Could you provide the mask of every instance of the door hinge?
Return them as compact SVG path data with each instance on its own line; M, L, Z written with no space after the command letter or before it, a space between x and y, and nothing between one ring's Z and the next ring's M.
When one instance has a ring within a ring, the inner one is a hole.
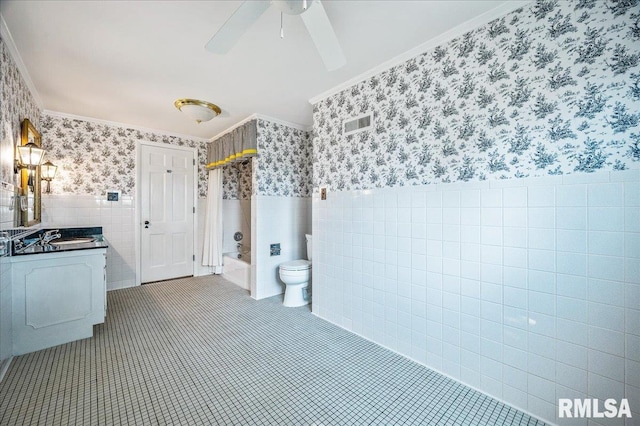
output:
M193 212L195 215L196 210L195 206L194 208L193 206Z
M192 257L194 262L195 262L196 258L195 260L195 253Z
M193 160L193 164L195 167L196 163L196 161L194 158Z

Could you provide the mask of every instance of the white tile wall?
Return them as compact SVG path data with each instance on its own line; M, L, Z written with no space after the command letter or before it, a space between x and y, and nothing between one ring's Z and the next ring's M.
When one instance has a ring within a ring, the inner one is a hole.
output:
M0 230L12 228L16 227L17 212L14 206L14 187L11 185L0 181Z
M563 421L556 418L558 397L628 398L635 418L640 418L640 260L640 170L573 176L330 193L326 202L313 195L314 281L313 313L555 424Z
M243 233L243 239L241 242L243 245L243 249L251 250L251 200L223 200L223 252L235 252L237 249L237 242L233 239L235 232L239 231Z
M42 203L42 225L47 227L58 226L102 226L105 237L109 243L109 247L107 255L107 285L109 290L134 286L136 281L135 207L134 196L122 196L118 202L106 201L105 196L79 195L66 194L62 195L49 195L43 194ZM195 274L199 275L210 273L208 268L200 266L202 255L202 240L204 221L204 199L199 199L197 207L199 244L197 246Z
M43 195L42 202L42 225L47 227L58 226L102 226L104 235L109 243L107 255L107 285L109 290L134 286L136 277L135 238L135 208L133 196L121 196L119 201L115 202L107 201L104 196L81 195Z
M307 258L305 234L311 233L311 199L302 197L291 197L257 196L253 195L252 200L252 207L257 214L253 217L254 223L252 223L252 275L251 296L256 299L260 299L284 293L284 286L278 278L278 264L288 261ZM270 245L274 243L281 243L281 256L270 256Z

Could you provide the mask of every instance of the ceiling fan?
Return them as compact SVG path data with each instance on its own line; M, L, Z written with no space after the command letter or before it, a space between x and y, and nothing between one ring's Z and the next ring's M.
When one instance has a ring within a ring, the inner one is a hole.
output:
M345 65L346 61L343 52L324 8L320 0L274 0L270 1L262 0L246 0L241 5L209 41L204 48L214 53L223 54L228 52L250 26L254 24L263 13L272 5L276 7L283 13L294 15L300 15L327 69L332 71Z

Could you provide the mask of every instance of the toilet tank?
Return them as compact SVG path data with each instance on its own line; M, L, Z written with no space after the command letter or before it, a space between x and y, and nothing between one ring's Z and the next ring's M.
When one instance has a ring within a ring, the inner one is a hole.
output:
M311 261L312 259L312 235L308 234L305 234L307 245L307 260Z

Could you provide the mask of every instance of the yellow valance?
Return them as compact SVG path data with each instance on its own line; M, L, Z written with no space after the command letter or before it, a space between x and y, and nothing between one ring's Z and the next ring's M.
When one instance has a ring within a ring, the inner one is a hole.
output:
M257 120L252 120L232 130L209 144L208 149L208 155L207 168L210 169L222 166L226 164L257 155Z

